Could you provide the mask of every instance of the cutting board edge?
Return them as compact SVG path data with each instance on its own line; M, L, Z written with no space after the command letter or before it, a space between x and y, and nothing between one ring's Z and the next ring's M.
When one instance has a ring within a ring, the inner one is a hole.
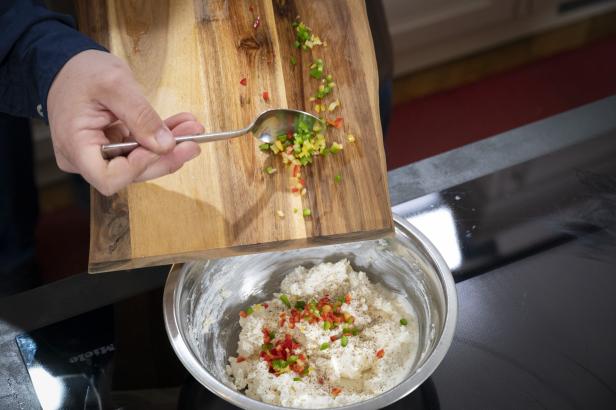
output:
M240 256L268 252L283 251L308 247L313 247L369 240L380 239L392 235L394 231L393 218L391 227L377 230L346 233L342 235L334 235L311 238L301 238L262 244L244 245L227 248L219 248L200 251L193 251L171 255L159 256L153 256L94 263L90 262L88 266L88 273L92 274L165 265L174 265L186 263L194 260L211 259L219 259L227 257Z

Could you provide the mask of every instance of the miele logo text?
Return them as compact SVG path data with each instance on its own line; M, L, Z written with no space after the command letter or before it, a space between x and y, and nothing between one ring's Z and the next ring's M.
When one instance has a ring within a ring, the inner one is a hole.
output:
M71 357L69 360L70 363L75 363L80 361L84 361L94 356L98 356L106 354L115 350L115 345L111 344L107 346L102 346L93 350Z

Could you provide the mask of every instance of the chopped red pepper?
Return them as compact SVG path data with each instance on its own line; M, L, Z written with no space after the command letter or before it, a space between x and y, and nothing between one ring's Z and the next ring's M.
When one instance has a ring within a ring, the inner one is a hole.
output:
M303 178L299 180L299 183L303 186L305 186L305 181Z
M384 349L381 349L376 352L377 359L378 358L380 359L384 357Z
M239 316L243 318L246 318L247 317L247 313L246 312L242 310L242 311L239 312Z
M330 337L330 341L334 342L339 338L335 335L331 336Z
M296 193L300 190L296 187L294 187L290 190L294 193Z
M270 343L271 341L270 332L265 326L262 330L263 336L263 340L264 344Z
M262 304L265 309L266 309L270 306L266 303L264 303Z
M240 363L246 360L246 358L240 355L239 354L236 360L237 363Z
M248 85L247 84L247 80L246 78L242 78L240 81L240 84L244 86Z
M340 389L342 388L335 387L333 388L332 389L331 394L335 397L340 394L342 390Z
M267 102L270 100L269 92L268 91L264 91L262 94L263 100Z
M260 16L257 16L253 24L253 28L256 29L259 27L260 23L261 19L260 21Z
M343 126L343 121L344 121L342 117L338 117L334 120L327 119L327 123L330 125L336 128L341 128L342 124Z
M345 297L345 302L346 304L350 304L351 302L351 296L350 294L346 294Z

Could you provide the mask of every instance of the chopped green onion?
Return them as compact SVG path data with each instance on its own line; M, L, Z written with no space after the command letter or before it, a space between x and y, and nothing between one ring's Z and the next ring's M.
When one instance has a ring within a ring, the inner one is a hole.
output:
M266 143L259 145L259 149L263 151L267 151L270 150L270 144Z
M308 217L311 216L311 210L308 208L304 208L303 211L303 215L304 217Z
M341 345L342 347L346 347L348 343L348 337L346 336L342 336L341 339Z
M279 359L272 361L272 367L276 370L282 370L288 367L288 363L286 361Z
M335 176L334 179L334 180L336 183L340 183L342 179L342 176L339 174Z
M270 175L276 172L276 169L270 166L269 166L265 168L265 172Z
M300 300L295 303L295 308L301 310L303 310L306 304L306 302Z
M298 358L298 356L292 355L288 357L287 362L288 364L292 364L296 362L297 362Z
M359 333L359 329L355 328L353 328L351 332L353 336L357 336Z
M280 296L280 300L284 303L283 304L289 308L291 308L291 304L287 296L283 294Z
M246 310L246 314L248 315L252 315L250 314L254 313L254 309L252 307L248 307Z
M332 325L332 323L328 321L324 321L323 325L323 329L326 330L330 330Z
M269 351L274 348L272 343L265 343L264 345L263 343L261 347L262 351Z
M317 59L310 67L309 75L314 78L317 79L321 79L323 74L323 60L319 59Z
M321 351L324 350L328 349L330 346L328 345L330 344L326 342L320 345L320 349Z
M295 377L294 376L293 381L300 381L303 380L299 377Z
M403 319L400 319L400 323L402 326L406 326L408 323L408 322L405 318L401 318Z
M292 65L296 65L297 63L296 58L293 56L291 56L290 61Z
M334 154L336 154L343 149L342 145L336 142L333 142L331 148L330 146L330 151Z
M275 337L275 332L271 331L270 330L269 335L270 339L274 339Z

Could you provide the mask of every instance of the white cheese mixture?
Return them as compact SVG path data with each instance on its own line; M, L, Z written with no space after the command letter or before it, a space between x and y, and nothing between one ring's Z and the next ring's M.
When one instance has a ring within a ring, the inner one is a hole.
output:
M242 315L237 357L230 357L227 371L236 388L252 398L271 404L300 408L321 408L341 406L362 401L385 392L400 383L410 373L417 351L418 335L416 315L408 301L378 285L370 283L365 273L354 271L345 258L337 263L323 263L308 270L300 266L286 276L281 285L281 292L273 300L253 306ZM276 354L275 346L285 339L286 335L290 335L297 347L286 353L285 360L271 361L270 354ZM339 316L347 319L342 323L323 319L330 309ZM264 343L264 329L274 337L268 345ZM296 320L299 312L301 318L294 326L291 321L294 310ZM302 309L302 303L313 307ZM310 311L315 313L310 324ZM281 313L285 319L281 326ZM322 308L328 301L330 307ZM262 356L270 357L269 362Z

